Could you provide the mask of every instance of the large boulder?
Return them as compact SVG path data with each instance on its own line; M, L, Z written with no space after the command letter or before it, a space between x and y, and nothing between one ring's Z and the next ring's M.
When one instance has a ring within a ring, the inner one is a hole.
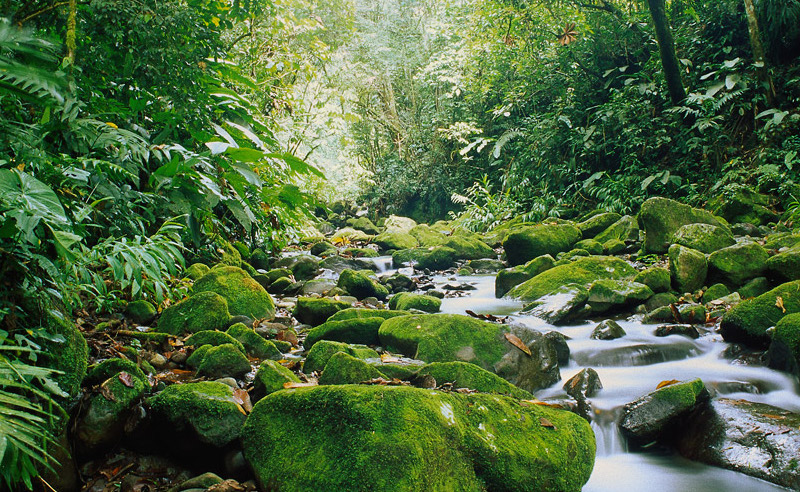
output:
M625 215L594 237L595 240L606 245L615 241L623 244L627 241L637 241L639 238L640 229L636 218L631 216Z
M765 249L755 242L745 242L716 251L708 257L709 275L712 281L719 281L737 287L748 280L761 276L765 271L767 266L768 254Z
M785 371L800 376L800 313L793 313L785 316L776 324L768 354L768 365L772 368Z
M675 232L672 242L708 254L723 248L734 245L736 242L729 229L708 224L702 223L695 223L682 226Z
M543 224L537 226L521 228L509 234L503 244L508 262L512 266L523 264L539 256L548 254L555 257L559 252L569 251L577 241L582 239L581 231L575 225L557 225Z
M409 233L417 224L413 219L406 217L391 215L384 221L384 226L387 232L394 232Z
M322 371L329 360L333 355L339 352L343 352L360 359L376 359L381 360L379 354L374 350L364 345L351 345L346 343L326 340L322 340L314 344L314 345L308 352L303 367L303 372L309 374Z
M605 213L598 213L577 224L577 227L581 230L583 238L593 238L598 234L604 231L623 217L617 213L609 212Z
M323 323L336 313L352 306L347 302L329 298L299 297L293 313L295 318L302 323L308 324L312 326L317 326Z
M366 234L375 235L380 232L376 225L367 217L363 216L348 221L348 225L355 229L360 230L366 233Z
M679 245L675 244L669 247L669 265L672 283L673 287L680 292L693 292L701 288L705 282L708 270L707 260L705 256L702 252Z
M362 271L356 271L347 269L341 273L338 282L338 286L343 289L349 294L360 300L369 297L375 297L381 300L385 300L389 294L388 290L375 279Z
M644 250L648 253L664 253L668 250L672 237L680 227L688 224L701 223L709 224L729 230L729 226L725 220L715 216L709 212L701 209L696 209L684 204L665 198L657 197L649 199L643 203L638 216L639 225L645 232Z
M416 377L430 376L434 378L436 385L451 384L453 389L465 388L484 393L490 393L506 395L522 399L533 399L532 394L517 387L495 374L470 363L454 361L455 362L437 362L425 365L416 373Z
M654 293L661 293L668 292L671 288L671 278L669 270L661 267L652 267L639 272L634 279L635 282L641 283L646 285L652 289Z
M431 313L439 312L442 304L441 299L428 295L405 292L394 295L389 301L389 308L395 310L406 310L415 309Z
M324 385L358 384L368 382L374 379L381 378L385 379L385 375L373 366L361 359L352 356L343 352L337 352L331 356L324 368L322 373L319 378L319 384Z
M348 385L301 388L273 393L257 403L243 431L243 450L262 489L299 490L373 490L396 491L419 490L458 490L462 491L507 490L578 491L588 479L593 467L595 448L594 436L588 424L577 415L539 405L520 405L518 401L500 396L479 394L462 395L402 386L370 386Z
M280 259L275 265L276 267L289 269L296 280L308 280L316 276L320 267L320 259L314 256L303 254L291 256Z
M383 250L401 250L405 249L416 248L419 244L415 237L407 233L397 232L384 232L374 238L373 242L379 246Z
M588 298L587 302L591 307L593 313L598 313L617 310L632 307L643 303L654 295L653 291L647 286L643 284L626 280L600 279L591 284L588 293Z
M497 256L493 249L483 242L476 236L452 236L442 245L456 251L457 258L461 260L476 260L486 258L494 258Z
M235 267L222 267L213 269L194 284L193 293L208 292L214 292L225 298L231 315L243 315L255 319L265 318L270 319L275 316L275 304L269 293L256 281L242 269Z
M374 317L356 318L340 320L329 320L313 329L307 334L304 344L304 347L308 350L321 340L330 340L354 344L377 345L380 343L378 336L378 331L385 318L376 316Z
M570 283L575 283L586 286L599 279L614 279L618 280L631 279L636 275L635 269L623 260L615 257L601 257L584 257L568 264L556 266L541 273L527 281L515 287L509 292L508 296L529 302L551 293L563 285Z
M320 261L320 268L332 271L339 274L347 269L356 270L370 270L377 271L378 268L375 262L358 258L346 258L339 256L331 256Z
M157 331L174 335L181 335L185 333L193 333L206 330L220 330L226 326L231 316L228 309L228 304L225 298L214 292L200 292L177 303L165 309L162 313L158 323Z
M404 265L414 263L419 268L433 270L444 270L454 266L459 258L458 252L449 247L443 246L437 246L429 248L414 248L395 252L392 257L394 267L400 267Z
M514 267L501 270L498 273L495 280L495 295L499 298L504 296L514 287L555 266L555 261L551 255L543 255L527 262L525 265L518 265Z
M566 284L558 288L554 291L539 298L526 306L525 310L530 314L540 318L551 324L556 325L570 321L580 316L589 313L584 308L589 297L589 292L584 286L577 284Z
M743 186L738 188L732 193L720 193L708 201L707 206L710 211L732 223L749 223L757 226L779 221L779 216L771 208L774 204L769 196L757 193L749 188Z
M795 490L800 490L800 415L769 405L741 400L721 399L714 401L687 421L682 422L677 447L681 454L690 459L752 476Z
M540 333L521 326L490 323L465 316L450 314L429 314L397 317L386 320L379 329L379 337L382 344L387 350L427 362L450 362L455 361L470 362L498 375L519 387L531 392L552 385L560 379L558 356L554 342Z
M755 298L743 301L731 309L723 316L720 326L720 332L725 340L731 343L741 343L765 349L771 340L767 333L767 329L777 324L785 315L800 312L800 281L793 281L779 286Z
M443 233L430 227L425 224L419 224L409 231L409 232L418 242L420 246L425 248L442 245L450 238Z
M800 245L796 245L769 258L766 262L766 267L770 277L784 282L800 279Z
M707 403L709 394L700 378L689 381L667 385L624 406L619 426L624 437L638 444L646 444L655 440L671 438L671 433L685 424L685 418L689 413L700 405Z

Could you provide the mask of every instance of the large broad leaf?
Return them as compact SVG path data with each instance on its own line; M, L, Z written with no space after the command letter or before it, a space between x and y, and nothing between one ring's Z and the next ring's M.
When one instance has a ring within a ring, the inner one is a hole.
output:
M299 174L311 174L324 179L324 174L316 168L299 158L289 153L271 153L269 154L265 154L266 157L282 160L287 163L291 170Z
M68 224L68 218L57 196L49 186L27 173L16 170L0 170L0 196L5 201L18 204L29 214L39 216L51 224L64 225Z
M242 162L257 162L265 158L265 154L261 151L255 149L240 147L242 148L235 148L231 147L225 150L225 153L235 160Z

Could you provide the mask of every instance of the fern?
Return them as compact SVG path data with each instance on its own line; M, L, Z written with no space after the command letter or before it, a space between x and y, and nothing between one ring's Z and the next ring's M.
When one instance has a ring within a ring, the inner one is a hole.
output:
M497 141L495 144L492 154L495 159L499 158L503 147L510 141L517 137L523 136L523 132L517 129L513 129L505 132Z
M37 66L37 64L51 64L56 60L53 54L53 46L45 41L34 37L27 31L16 28L6 19L0 19L0 92L7 92L26 99L43 100L51 99L63 104L64 98L62 92L66 85L63 77L59 73L53 74L50 69ZM31 63L20 63L15 57L26 57Z

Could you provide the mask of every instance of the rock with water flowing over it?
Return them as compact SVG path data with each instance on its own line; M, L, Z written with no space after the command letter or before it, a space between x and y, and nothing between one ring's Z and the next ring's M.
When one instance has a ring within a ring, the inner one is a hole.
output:
M725 220L712 214L705 210L693 208L689 206L667 198L656 197L649 199L643 203L638 216L638 222L645 232L644 250L648 253L662 253L666 252L676 231L682 226L695 223L711 224L729 230L729 226Z
M563 386L563 388L567 394L580 401L595 396L603 387L602 383L598 374L593 368L584 368L568 380Z
M257 403L243 431L243 449L261 487L285 490L461 490L465 491L498 490L574 491L580 489L590 476L594 461L595 441L590 427L585 421L571 413L538 405L523 405L517 400L497 395L473 394L466 395L402 386L345 385L295 389L273 393Z
M718 399L691 417L683 426L677 446L682 455L690 459L753 476L795 490L800 490L800 415L773 406L741 400Z
M577 318L588 313L584 308L589 297L589 291L584 287L577 284L567 284L527 305L525 307L526 312L555 325Z
M678 324L669 324L663 325L657 327L654 334L658 337L664 337L674 335L680 335L695 339L699 338L700 335L696 327L692 325Z
M621 346L591 348L572 351L570 356L579 366L609 367L616 366L637 366L650 365L665 362L682 360L699 355L700 352L694 344L687 340L675 340L668 344L658 344L638 343Z
M622 327L615 321L610 319L606 319L601 322L595 327L590 336L591 339L600 340L612 340L624 337L626 333Z

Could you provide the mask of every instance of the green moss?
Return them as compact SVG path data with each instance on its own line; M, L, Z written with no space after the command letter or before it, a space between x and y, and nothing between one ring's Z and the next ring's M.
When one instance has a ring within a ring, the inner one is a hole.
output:
M381 342L378 337L378 332L379 328L385 319L381 317L371 317L367 318L357 318L335 321L329 321L313 329L308 333L304 343L304 348L309 349L321 340L330 340L348 343L372 345L377 345Z
M764 247L769 250L779 250L783 248L792 248L800 243L800 233L786 232L777 232L766 237Z
M548 254L554 256L561 252L570 250L576 242L582 238L580 229L572 225L547 225L543 224L532 227L525 227L509 234L503 245L509 264L513 266L523 264L539 256Z
M350 227L346 227L339 230L332 236L331 240L335 242L343 238L346 238L351 241L369 241L373 239L373 236L364 232Z
M282 390L285 383L290 382L299 383L300 380L293 372L276 361L270 360L265 360L260 365L255 376L253 394L255 400L259 399L276 391Z
M474 260L486 258L492 258L497 256L493 249L480 240L477 236L473 237L454 236L448 238L446 242L441 246L450 248L456 251L457 258L463 260Z
M711 286L703 293L702 299L704 303L708 303L712 301L729 295L730 293L729 289L723 284L718 283Z
M521 267L523 271L533 276L555 267L555 259L550 255L543 255L530 260Z
M320 372L323 370L328 361L335 353L342 352L361 359L379 358L378 353L366 346L352 345L346 343L324 340L322 340L317 343L308 351L304 365L303 370L306 374L310 374L315 371Z
M603 231L597 234L594 238L597 241L604 244L604 248L611 254L609 246L609 242L614 242L613 245L620 244L624 245L624 241L638 241L640 230L636 218L627 215L622 217Z
M128 359L116 358L107 359L92 367L84 379L83 385L94 385L99 384L116 374L124 371L136 377L145 383L148 379L140 367L134 362Z
M150 406L157 416L168 421L171 427L177 430L192 430L201 442L222 447L238 439L246 417L240 410L234 398L232 387L218 382L198 382L172 385L153 397L149 399Z
M128 303L125 310L125 316L138 325L147 325L154 320L157 314L157 310L153 304L145 300L139 300Z
M777 254L769 258L766 262L766 266L771 278L778 279L782 281L790 281L800 279L800 246L795 246L785 251Z
M205 345L202 345L196 348L188 358L187 357L186 364L187 366L194 369L198 368L203 359L207 353L213 346L209 344Z
M699 396L705 392L705 386L701 379L698 378L690 381L669 385L661 388L650 394L651 400L664 402L673 406L677 406L688 409L694 406Z
M714 213L723 217L731 223L746 222L759 226L778 220L778 216L770 209L772 205L770 197L758 193L745 186L741 186L732 193L719 194L708 201L707 207Z
M215 330L224 328L230 318L227 301L221 296L214 292L200 292L173 305L163 311L157 327L158 331L174 335L180 335L184 333L192 333L204 330Z
M600 279L591 284L589 291L589 296L587 301L592 308L593 312L602 312L621 307L641 304L654 295L653 291L645 285L636 282L607 279Z
M77 438L81 445L89 451L97 451L113 444L121 437L129 414L137 401L143 397L147 389L146 380L135 377L131 379L132 387L128 387L119 377L121 373L117 372L108 378L102 381L102 394L98 393L93 395L84 408L85 410L75 422L74 430Z
M312 255L320 257L333 255L338 254L338 249L334 245L327 241L320 241L313 244L310 249L310 252Z
M725 220L714 216L708 211L697 209L670 199L657 197L649 199L642 204L638 218L639 225L645 230L645 242L643 248L646 253L662 253L666 252L675 233L680 227L688 224L699 223L709 224L724 228L729 231L729 226Z
M405 292L394 295L389 301L389 309L406 310L415 309L431 313L439 312L441 307L442 301L435 297L427 295Z
M241 323L236 323L229 328L226 333L231 336L242 344L246 350L247 355L260 359L268 359L279 360L283 358L282 354L272 341L266 340L252 329Z
M196 281L206 274L210 271L210 267L202 263L192 263L184 272L184 277L189 278Z
M347 385L304 388L274 393L257 403L242 433L245 457L251 464L261 488L299 491L332 490L433 491L456 490L462 491L505 490L578 491L588 479L593 467L595 448L594 436L588 424L575 414L537 405L521 406L518 401L494 395L471 395L449 394L415 388Z
M758 277L749 281L743 286L738 291L742 299L746 299L758 296L765 293L770 290L771 286L767 278L763 277Z
M768 253L758 243L751 242L734 245L714 252L708 258L710 278L735 286L739 286L748 280L762 275L767 267Z
M367 297L374 297L383 300L389 295L388 290L374 279L362 272L358 272L350 269L345 269L340 275L337 285L345 290L351 295L359 299L363 299Z
M386 378L383 374L373 366L362 360L354 357L343 352L338 352L331 356L326 365L319 379L319 385L357 384L377 378Z
M319 271L320 263L317 258L304 254L283 258L276 263L277 267L289 268L294 279L299 280L308 280L315 277Z
M702 252L674 244L669 249L669 266L672 283L676 290L680 292L693 292L701 288L704 284L706 279L708 268L706 257Z
M670 273L667 269L659 267L652 267L638 273L634 279L635 282L644 284L651 288L656 293L660 293L670 291Z
M249 262L254 268L264 270L269 270L269 258L267 254L260 248L256 248L252 253L249 258Z
M617 239L609 239L603 243L604 251L609 255L614 255L624 251L626 247L625 243Z
M291 270L286 268L276 268L269 271L266 275L267 280L270 284L274 282L280 278L287 278L292 276L293 274Z
M592 255L602 255L604 251L603 244L593 239L585 239L580 241L575 244L575 248L585 251Z
M543 272L511 290L509 296L526 301L532 301L550 293L562 286L569 283L575 283L585 286L599 279L629 279L634 277L636 272L629 264L619 258L611 257L590 257L578 259L574 262L552 268Z
M227 300L229 310L231 315L245 315L254 319L265 318L270 319L274 317L275 313L274 301L264 288L242 269L234 267L223 267L212 271L196 282L193 288L195 293L206 292L215 292Z
M419 260L417 266L422 269L435 270L444 270L454 266L458 257L457 251L447 246L436 246L431 249L423 256Z
M800 313L795 313L784 316L776 325L775 330L773 335L773 339L781 342L786 345L796 360L800 363Z
M408 232L418 241L419 245L425 248L442 245L448 240L448 236L424 224L415 226Z
M793 281L779 286L755 298L744 301L730 310L724 315L720 325L720 332L725 340L732 343L743 343L759 347L765 347L769 342L769 338L766 332L768 328L775 325L787 314L800 313L800 281ZM777 305L777 297L780 297L783 309Z
M577 226L581 231L584 238L592 238L603 231L604 231L623 217L616 213L596 213L582 222L578 223Z
M675 232L673 239L674 243L709 254L720 249L737 244L729 229L708 224L695 223L682 226Z
M203 330L192 335L187 339L185 341L185 345L197 347L204 345L218 346L224 344L232 344L244 354L246 351L244 345L229 334L225 332L212 330Z
M329 318L328 321L340 321L354 319L379 317L385 319L387 319L398 316L402 316L411 314L405 311L361 308L350 308L339 311Z
M53 337L42 343L42 351L45 355L44 361L47 367L63 372L54 378L61 389L71 397L78 394L82 380L86 374L88 362L88 345L80 330L61 311L51 308L41 315L42 327Z
M238 377L243 375L250 371L251 367L249 361L242 351L236 346L232 344L223 344L218 346L214 346L207 350L198 366L198 373L212 378L233 377Z
M350 303L328 298L322 298L300 297L293 312L294 317L302 323L308 324L312 326L317 326L323 323L336 313L340 311L351 307Z
M286 277L280 277L273 282L267 287L267 291L271 294L280 295L287 291L294 283L290 278Z
M419 244L415 237L407 233L397 232L385 232L373 238L373 242L379 246L383 250L401 250L419 247Z
M219 240L217 243L217 252L220 256L220 264L236 267L241 267L242 255L236 247L227 240Z
M369 248L346 248L343 252L344 254L349 255L356 258L374 258L379 256L379 253L373 249Z
M485 393L501 394L522 399L533 399L532 394L515 386L502 378L473 364L455 361L456 362L437 362L426 365L420 369L417 375L431 375L439 386L445 383L452 383L455 388L466 388Z

